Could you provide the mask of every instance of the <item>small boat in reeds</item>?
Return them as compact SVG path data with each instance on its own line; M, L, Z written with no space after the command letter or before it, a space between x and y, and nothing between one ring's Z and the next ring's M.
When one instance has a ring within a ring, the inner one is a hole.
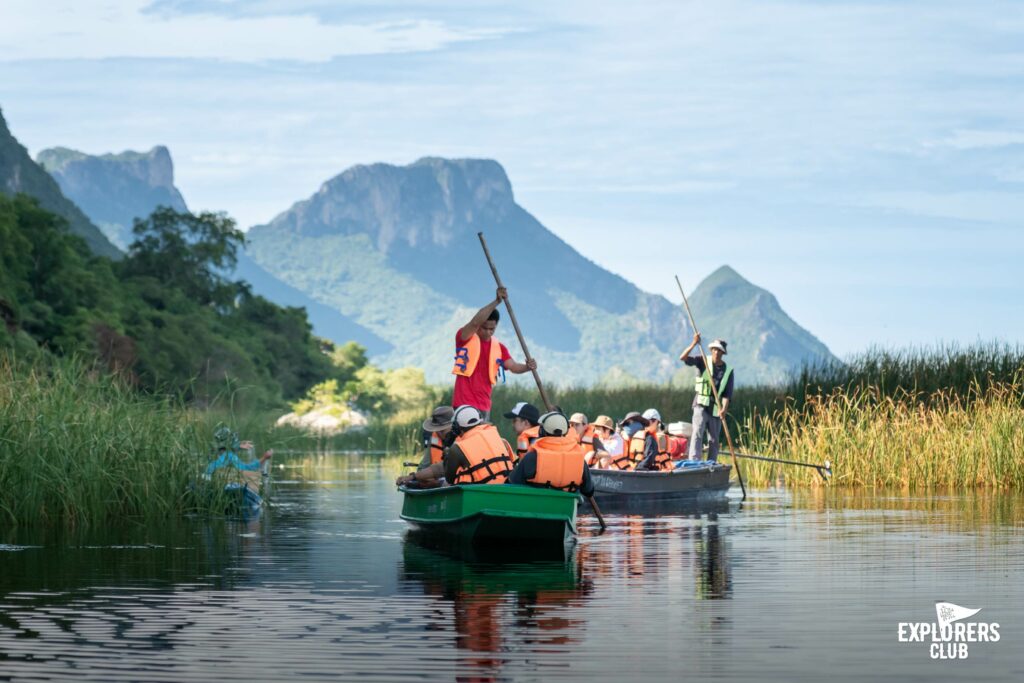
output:
M709 462L699 462L668 471L644 471L592 469L590 473L595 486L594 496L599 505L619 508L624 507L640 507L649 503L658 503L662 508L666 504L678 503L687 504L724 499L730 486L731 465Z
M399 488L405 494L401 516L422 534L430 534L471 543L564 543L576 535L576 512L578 496L572 493L525 486L477 484L450 486L428 489Z

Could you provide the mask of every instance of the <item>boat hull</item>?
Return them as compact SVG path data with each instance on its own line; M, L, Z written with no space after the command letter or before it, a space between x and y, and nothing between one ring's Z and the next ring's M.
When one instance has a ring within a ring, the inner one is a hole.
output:
M595 498L601 506L638 507L656 504L660 507L674 504L711 503L724 499L730 486L731 468L728 464L709 464L668 471L647 472L591 469L591 477L595 486Z
M538 543L563 543L573 538L576 532L576 508L578 497L574 494L532 487L508 485L463 485L420 490L402 488L404 499L401 517L412 525L419 533L460 540L476 544L499 543L533 544Z

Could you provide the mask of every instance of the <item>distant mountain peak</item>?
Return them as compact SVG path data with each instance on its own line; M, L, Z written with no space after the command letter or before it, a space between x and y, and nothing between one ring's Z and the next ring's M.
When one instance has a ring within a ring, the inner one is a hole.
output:
M64 193L78 204L97 223L110 240L124 248L133 241L132 227L135 219L147 217L157 205L168 206L179 211L188 211L185 201L174 184L173 162L169 150L164 145L158 145L145 152L127 151L115 154L90 155L76 150L60 147L43 150L37 156L38 161L55 179Z
M264 226L256 226L250 234L258 237L263 229L281 230L306 237L365 234L369 236L377 249L387 254L396 249L419 248L425 245L445 246L460 236L471 234L479 225L500 223L516 208L510 180L499 163L486 159L446 159L435 157L425 157L405 166L382 163L353 166L325 182L313 196L297 203Z

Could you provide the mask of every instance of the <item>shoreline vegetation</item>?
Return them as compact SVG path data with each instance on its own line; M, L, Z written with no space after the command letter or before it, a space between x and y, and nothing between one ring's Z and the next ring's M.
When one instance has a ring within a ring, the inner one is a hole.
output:
M319 453L335 451L387 452L395 462L418 459L419 423L435 402L450 400L438 387L416 399L426 402L419 411L409 402L398 402L390 417L374 417L366 430L322 438L290 428L273 428L271 414L244 412L240 420L233 409L234 395L225 391L218 400L198 408L181 398L148 394L127 382L72 357L16 362L10 356L0 359L0 518L10 525L63 523L73 527L126 519L147 520L191 513L217 513L213 501L198 501L187 493L212 457L212 429L222 421L262 448L279 450L275 465L314 467ZM996 345L978 345L967 348L926 349L892 354L872 351L841 366L808 368L787 387L738 387L730 422L739 451L815 463L831 460L834 475L829 486L871 489L1021 489L1024 482L1024 350ZM628 411L655 406L671 421L690 419L692 390L670 384L620 388L551 388L552 397L566 410L620 417ZM744 460L741 465L750 486L821 487L816 470ZM503 410L520 400L539 401L535 391L501 384L494 391L495 410ZM509 432L509 421L497 418L500 430Z
M893 351L873 349L842 363L806 367L789 384L779 387L738 386L728 420L738 451L819 464L830 460L833 470L831 486L921 488L1024 488L1024 383L1024 349L996 343L981 343L966 347L952 346L926 347ZM591 420L603 413L617 419L632 410L657 407L667 421L691 421L693 390L688 383L618 387L547 387L553 401L568 412L584 412ZM419 415L407 407L400 419L372 419L367 430L319 439L310 437L316 450L397 450L418 460ZM821 486L822 482L815 469L741 460L740 466L750 485ZM511 436L509 423L499 413L521 400L541 405L535 387L499 385L494 389L494 420L507 439ZM440 398L441 404L451 400L450 388ZM424 404L421 414L428 414L432 406ZM729 463L727 451L719 458Z

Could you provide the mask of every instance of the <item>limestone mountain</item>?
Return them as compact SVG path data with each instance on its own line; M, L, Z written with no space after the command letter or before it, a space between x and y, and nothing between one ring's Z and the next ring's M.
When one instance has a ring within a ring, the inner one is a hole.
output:
M180 191L174 184L174 168L170 153L165 146L156 146L148 152L127 151L117 154L91 155L75 150L59 147L44 150L38 154L39 163L53 176L66 196L72 199L116 243L124 249L133 241L132 228L135 218L146 218L158 206L168 206L179 211L188 211L187 205ZM239 257L234 277L248 281L254 292L280 305L305 308L315 333L321 337L343 341L354 340L365 346L371 354L387 353L392 347L368 329L274 277L242 252Z
M172 159L166 147L158 146L145 153L127 151L119 154L91 155L62 147L43 150L37 156L37 162L53 176L66 196L76 203L103 231L109 240L125 251L133 240L132 229L134 219L147 217L156 206L167 206L179 211L188 210L181 194L174 185Z
M83 238L94 253L116 259L122 254L90 220L84 212L63 194L57 182L45 170L32 160L26 149L14 138L0 112L0 193L11 195L22 193L35 198L43 208L67 220L70 231Z
M656 381L667 380L680 368L676 355L691 334L679 306L660 296L649 294L589 261L544 226L515 202L511 184L500 164L490 160L426 158L404 167L382 164L353 167L324 183L315 194L250 232L248 254L265 270L322 304L343 313L388 342L394 349L374 359L386 365L420 364L432 381L448 381L455 332L489 296L494 283L481 252L476 232L483 230L506 285L510 287L521 326L549 381L565 384L628 378ZM831 356L825 346L787 317L770 294L748 283L730 269L722 269L701 286L694 303L701 308L707 337L734 335L732 359L743 383L777 382L803 362ZM511 327L506 321L498 335L521 358ZM704 308L725 302L728 307L714 313ZM747 338L756 342L756 348L741 351Z
M782 309L774 295L767 291L750 283L729 266L722 266L706 278L694 291L690 299L695 318L706 329L702 333L705 345L714 339L711 335L729 340L728 360L737 368L737 372L753 370L758 382L777 384L790 378L794 369L806 362L832 360L833 356L826 346L815 337L795 323ZM737 380L749 381L738 374Z

